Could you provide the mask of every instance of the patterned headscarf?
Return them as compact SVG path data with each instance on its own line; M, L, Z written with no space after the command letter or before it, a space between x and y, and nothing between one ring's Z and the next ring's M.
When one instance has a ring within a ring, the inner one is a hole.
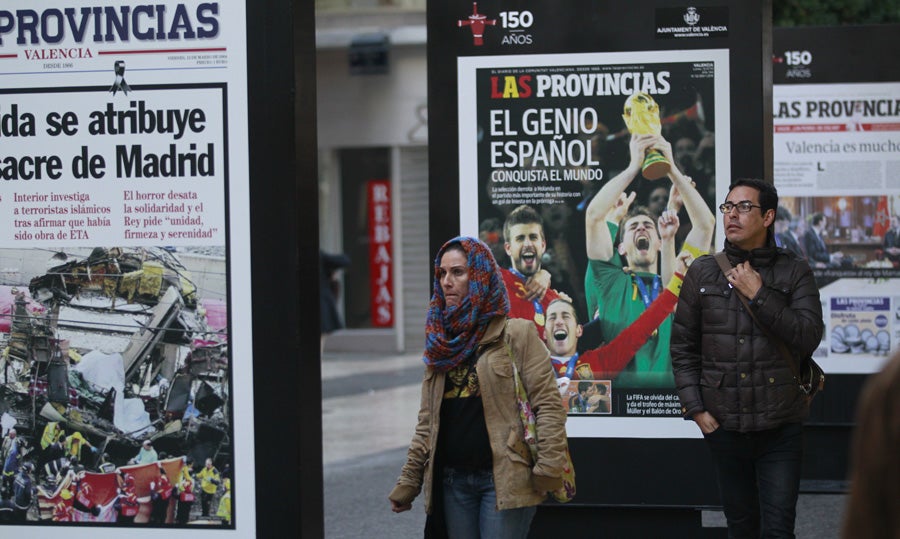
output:
M491 319L499 315L507 315L509 311L509 300L499 267L494 258L489 247L475 238L460 236L446 242L439 251L434 262L433 292L426 322L426 344L423 361L438 370L446 371L461 363L473 354ZM447 249L458 244L466 252L468 272L468 293L457 306L447 307L440 281L440 260Z

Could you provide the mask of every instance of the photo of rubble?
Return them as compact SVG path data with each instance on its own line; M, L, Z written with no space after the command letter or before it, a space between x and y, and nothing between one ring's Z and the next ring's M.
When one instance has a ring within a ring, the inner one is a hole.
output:
M124 526L233 526L231 500L233 445L226 248L206 247L128 247L0 249L0 423L2 430L0 493L0 524L42 521L114 524Z

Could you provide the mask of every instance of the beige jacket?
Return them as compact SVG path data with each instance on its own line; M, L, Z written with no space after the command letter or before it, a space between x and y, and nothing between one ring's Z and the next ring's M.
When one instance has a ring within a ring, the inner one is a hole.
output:
M527 320L497 317L490 323L478 349L479 356L476 366L493 460L493 472L498 510L537 505L544 500L546 494L535 491L532 485L532 474L560 479L565 461L566 437L565 428L566 414L561 401L547 348L539 338L533 323ZM433 456L437 441L440 418L440 407L445 385L445 373L427 367L424 376L418 422L408 452L408 459L389 498L400 503L410 503L424 487L426 513L432 513L432 484L434 472ZM512 366L503 340L509 343L521 379L535 413L538 438L538 460L534 462L524 441L523 428L517 406Z

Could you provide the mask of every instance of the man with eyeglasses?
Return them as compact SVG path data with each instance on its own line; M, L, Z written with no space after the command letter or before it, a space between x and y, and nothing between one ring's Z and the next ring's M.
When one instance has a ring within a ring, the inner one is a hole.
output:
M634 193L626 197L625 192L640 172L645 153L650 148L658 149L672 165L669 176L674 187L673 194L680 197L692 225L681 250L681 255L695 258L709 251L715 227L715 219L701 195L675 164L671 144L659 135L632 135L629 145L630 162L627 168L604 185L591 201L586 211L586 244L588 263L585 279L585 293L589 317L597 319L604 340L610 341L636 321L658 296L674 274L678 256L675 249L675 234L679 226L677 212L673 210L664 211L656 223L645 206L627 208L634 199ZM671 316L667 316L613 382L614 387L673 387L669 349L669 337L671 330ZM618 209L628 210L623 219L609 218Z
M761 180L745 179L734 182L721 206L725 238L724 250L732 268L725 274L713 256L703 256L694 261L686 273L674 318L671 345L673 370L684 417L696 422L709 446L716 468L729 537L793 537L802 457L802 421L809 413L809 403L770 333L790 349L798 369L820 344L824 329L819 293L809 263L776 246L773 229L779 199L774 185ZM738 294L745 296L762 329L745 309Z

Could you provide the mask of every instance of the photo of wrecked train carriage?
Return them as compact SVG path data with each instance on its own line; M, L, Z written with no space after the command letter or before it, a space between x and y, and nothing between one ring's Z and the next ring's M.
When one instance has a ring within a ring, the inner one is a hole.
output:
M0 481L0 524L33 521L113 523L118 526L232 526L231 487L233 464L233 439L227 291L227 263L224 247L124 247L0 249L0 423L2 427L2 477Z

